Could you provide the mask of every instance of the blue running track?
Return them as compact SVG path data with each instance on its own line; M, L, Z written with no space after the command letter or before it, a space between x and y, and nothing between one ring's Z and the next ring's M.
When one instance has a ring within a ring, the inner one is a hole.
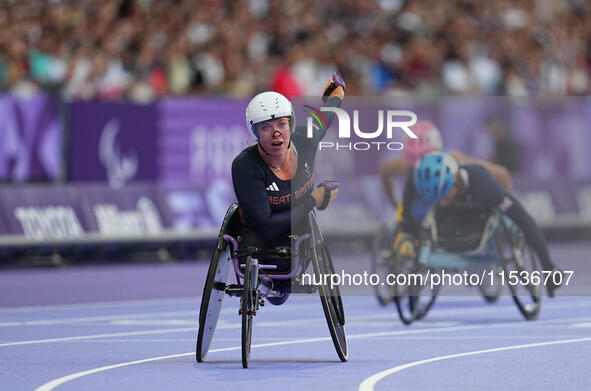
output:
M99 266L62 269L3 271L0 275L0 389L8 391L93 390L268 390L280 387L281 391L428 389L492 390L505 389L591 389L591 297L566 295L562 287L555 299L543 298L541 313L537 321L524 321L510 297L504 296L496 304L487 304L478 296L442 296L423 321L405 327L400 323L394 306L380 307L370 294L344 297L350 361L342 364L334 351L318 297L314 295L291 297L284 305L277 307L267 304L255 317L250 369L242 369L240 358L240 322L237 299L227 297L209 355L204 363L195 363L194 353L199 303L207 262L164 265ZM591 245L554 246L551 251L556 262L587 263ZM581 266L579 279L589 278ZM367 262L359 256L358 263Z

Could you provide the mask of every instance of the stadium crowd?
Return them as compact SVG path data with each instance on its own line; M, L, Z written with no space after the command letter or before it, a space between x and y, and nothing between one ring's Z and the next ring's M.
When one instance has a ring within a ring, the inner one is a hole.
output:
M440 0L322 0L239 0L1 0L0 5L0 90L26 94L41 90L57 91L67 99L129 99L146 102L161 96L190 94L247 97L260 90L272 88L289 96L315 94L335 69L339 69L347 81L350 95L409 94L437 95L442 94L533 95L584 95L589 93L591 70L591 3L586 0Z

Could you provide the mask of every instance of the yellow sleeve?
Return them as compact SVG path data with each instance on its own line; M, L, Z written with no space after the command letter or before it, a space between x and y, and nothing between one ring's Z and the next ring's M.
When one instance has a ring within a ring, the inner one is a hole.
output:
M401 202L399 202L397 206L396 217L396 222L398 223L402 221L403 215L403 203Z

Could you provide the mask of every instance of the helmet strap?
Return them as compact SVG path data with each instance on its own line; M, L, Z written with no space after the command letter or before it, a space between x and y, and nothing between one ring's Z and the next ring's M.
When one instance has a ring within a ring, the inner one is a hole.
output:
M268 156L270 155L262 146L260 142L259 143L257 139L257 141L258 147Z

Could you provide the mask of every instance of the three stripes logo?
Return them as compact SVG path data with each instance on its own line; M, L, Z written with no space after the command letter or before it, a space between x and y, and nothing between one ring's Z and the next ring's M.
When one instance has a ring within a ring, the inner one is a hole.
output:
M266 190L271 191L279 191L279 189L276 183L274 181L272 184L267 187L266 186Z

